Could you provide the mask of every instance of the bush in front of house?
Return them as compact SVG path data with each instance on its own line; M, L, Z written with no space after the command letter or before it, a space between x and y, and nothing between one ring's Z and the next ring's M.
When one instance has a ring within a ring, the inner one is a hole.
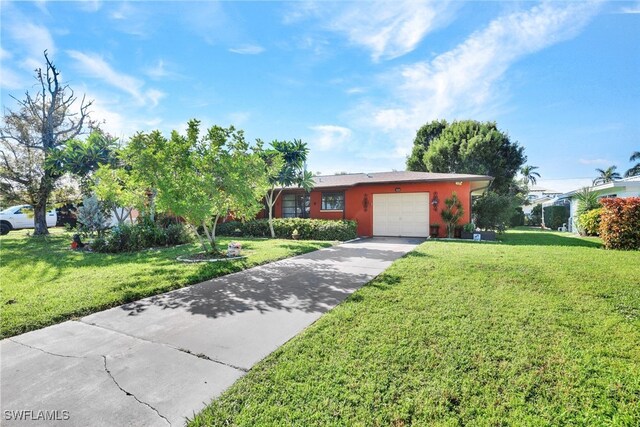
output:
M489 192L474 200L473 205L474 222L479 229L484 230L494 230L502 233L510 223L515 211L518 202L514 196L500 194L493 192Z
M298 231L299 239L309 240L344 241L357 237L357 222L352 220L330 220L314 219L292 218L274 218L273 221L274 230L277 238L291 239L294 230ZM268 220L264 219L257 219L244 222L234 221L218 224L216 232L219 235L241 237L239 236L262 237L270 237Z
M558 205L554 206L548 206L543 208L544 216L544 226L552 230L556 230L569 222L570 210L569 205Z
M523 226L525 225L525 215L522 207L518 206L514 210L511 216L510 221L510 226L512 227Z
M133 252L152 247L171 246L192 242L192 238L185 225L179 222L154 222L145 218L134 224L123 224L113 227L109 230L101 237L94 240L92 244L93 251L101 252L114 253L129 252Z
M609 198L601 199L602 208L599 232L606 249L636 250L640 249L640 197L632 197L630 198Z
M542 205L540 204L536 204L532 209L530 217L527 225L534 226L540 226L542 221Z
M583 234L589 236L595 236L599 235L600 220L602 211L602 208L597 208L584 213L577 218L577 224L582 233Z

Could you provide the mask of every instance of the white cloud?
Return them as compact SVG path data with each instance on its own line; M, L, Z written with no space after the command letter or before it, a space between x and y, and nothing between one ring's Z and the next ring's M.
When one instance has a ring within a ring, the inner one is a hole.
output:
M350 139L352 132L349 128L333 125L316 125L309 128L315 132L315 134L311 139L311 144L319 150L324 151L343 146Z
M86 0L78 2L78 6L81 10L92 13L96 12L100 10L102 6L102 1L100 0Z
M510 66L519 59L551 45L570 38L577 34L596 12L597 7L590 3L544 3L525 11L519 11L497 18L485 28L472 34L462 43L450 51L441 54L429 61L424 61L401 67L382 77L382 85L390 88L389 99L377 104L362 104L351 114L365 124L389 132L400 132L403 146L398 149L406 153L411 139L406 137L427 121L439 118L455 118L459 116L474 116L479 117L498 105L502 88L499 84Z
M12 54L11 53L0 46L0 61L4 61L12 58Z
M10 38L15 42L22 47L22 57L19 61L20 65L25 69L31 71L35 69L44 67L44 60L43 53L47 49L50 59L54 57L56 50L55 42L50 32L46 27L21 19L19 19L9 26L8 30Z
M614 163L607 159L601 158L589 159L581 158L577 161L581 164L586 165L612 165L610 164Z
M4 90L12 90L23 89L28 84L25 80L23 75L15 72L8 68L3 65L1 68L2 79L0 79L0 87Z
M125 140L139 131L150 131L158 128L163 122L160 118L147 116L148 109L144 109L124 103L110 94L99 94L95 92L88 91L86 85L82 87L82 92L86 94L86 99L94 101L89 111L91 119L97 122L103 130L114 136Z
M168 65L163 59L159 59L154 65L144 70L145 74L153 79L158 80L168 78L177 78L181 77L180 74L172 70L171 64Z
M241 111L237 111L239 112L234 112L227 114L227 118L230 122L233 125L237 127L242 126L246 123L247 123L251 115L249 112Z
M143 91L144 82L136 78L126 74L118 72L99 55L92 53L84 53L73 50L68 50L67 54L76 61L76 65L80 71L89 76L103 81L109 85L119 89L129 94L140 104L150 104L155 107L165 94L156 89L149 89Z
M626 6L621 8L618 13L627 14L640 14L640 1L639 1L634 4L630 6Z
M259 54L265 51L265 50L262 46L256 45L245 45L234 48L230 48L229 51L233 53L241 54L246 55L254 55Z
M364 88L360 87L354 87L347 89L345 92L350 95L356 94L360 94L366 92L366 91Z
M401 0L399 1L386 1L360 2L331 4L327 3L297 5L285 15L284 23L295 23L310 17L319 17L323 28L346 36L350 43L368 49L374 62L383 59L393 59L413 51L428 33L447 24L451 18L451 5L449 1L421 1Z

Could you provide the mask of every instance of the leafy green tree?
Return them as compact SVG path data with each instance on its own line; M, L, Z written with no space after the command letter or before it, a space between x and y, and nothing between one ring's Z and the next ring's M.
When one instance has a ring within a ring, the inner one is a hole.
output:
M265 200L268 212L268 220L271 236L275 239L275 233L273 225L273 209L277 200L285 187L289 187L296 186L303 189L308 192L313 186L313 174L305 170L304 167L309 150L306 144L300 140L288 141L279 141L275 140L271 143L271 147L267 149L263 149L263 142L258 140L258 151L265 165L265 172L268 178L269 186L265 196Z
M494 177L490 189L501 194L508 194L512 190L514 178L526 160L524 149L516 142L512 142L507 134L499 130L495 122L481 122L470 120L453 122L444 128L439 136L431 141L423 157L425 169L430 172L480 174Z
M92 190L109 210L113 213L120 226L128 219L133 223L132 214L133 209L136 208L142 212L144 208L147 197L147 190L145 186L140 186L133 178L128 167L112 165L106 165L100 167L93 176Z
M539 226L541 225L542 221L542 204L537 204L532 208L530 220L530 225Z
M616 171L618 166L611 166L604 170L599 168L595 169L599 174L599 176L593 180L593 185L605 184L622 178L620 174Z
M243 133L233 127L225 128L214 126L209 129L205 135L201 136L198 119L189 121L186 136L173 131L170 139L161 138L152 163L155 168L158 208L184 218L198 237L205 251L216 252L216 226L219 219L230 214L241 219L254 217L261 208L260 201L266 191L268 183L263 162L258 154L249 152Z
M44 70L40 68L36 70L36 79L38 83L38 91L34 97L27 91L25 100L17 100L18 111L6 110L0 130L0 180L3 190L8 187L11 196L34 207L34 235L44 235L49 234L46 222L47 206L60 178L64 175L65 171L52 166L48 160L92 125L89 119L89 108L93 102L85 102L84 98L76 105L77 98L69 87L59 81L59 72L44 51L46 66Z
M47 160L48 166L56 170L71 174L71 175L79 180L83 195L91 194L91 188L93 184L92 177L101 165L113 164L116 162L115 153L117 146L117 140L98 129L94 129L85 140L74 139L69 141L63 149L53 152Z
M526 186L530 183L534 185L537 183L537 179L541 177L539 173L535 171L539 167L529 165L525 165L520 168L520 173L523 177L523 181Z
M629 160L631 162L637 162L637 163L625 172L625 177L629 177L633 176L640 175L640 151L634 151L630 157Z
M454 191L451 197L445 199L444 203L445 205L441 212L441 218L445 223L447 230L448 237L452 238L454 234L454 230L460 219L463 217L464 213L463 206L461 202L458 198L456 193Z
M501 194L493 192L487 192L481 196L474 199L473 204L473 208L474 222L477 227L483 230L495 230L499 232L504 231L519 207L520 201L518 198L510 194Z
M448 125L447 120L435 120L424 125L419 129L413 142L412 154L407 159L407 170L412 171L419 171L424 172L428 171L423 159L424 159L424 155L428 149L432 141L440 136L442 132Z

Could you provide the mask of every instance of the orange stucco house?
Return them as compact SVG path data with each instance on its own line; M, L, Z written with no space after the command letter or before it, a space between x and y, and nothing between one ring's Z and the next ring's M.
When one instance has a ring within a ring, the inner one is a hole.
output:
M308 193L298 188L285 188L274 206L274 217L298 217L324 219L349 219L358 221L358 236L392 236L427 237L430 233L430 224L440 224L438 237L444 237L446 233L445 225L441 218L441 212L444 206L444 200L455 192L463 205L464 215L459 224L469 223L471 216L471 196L483 193L491 182L492 177L480 175L395 171L376 173L362 173L322 176L314 176L314 188Z

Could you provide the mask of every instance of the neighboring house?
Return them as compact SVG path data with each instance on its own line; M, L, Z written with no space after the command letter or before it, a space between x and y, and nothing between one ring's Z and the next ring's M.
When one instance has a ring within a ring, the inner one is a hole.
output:
M459 224L469 223L471 216L471 196L482 194L493 178L479 175L400 171L394 172L345 174L314 177L314 187L309 194L302 189L294 188L286 188L278 199L274 207L274 217L299 217L323 219L348 219L358 221L358 236L392 236L425 237L429 236L430 224L439 223L439 236L443 237L446 233L445 225L440 215L445 206L444 201L455 192L462 203L465 213Z
M625 178L607 183L589 187L590 191L595 192L599 198L613 198L640 197L640 176L632 176L634 177ZM556 204L569 204L570 208L570 215L568 227L568 231L577 232L578 230L576 222L577 218L577 213L578 201L575 195L583 190L581 188L560 195L551 201L542 204L548 206Z
M527 204L522 206L523 212L525 215L530 216L533 208L534 207L539 204L543 204L550 201L554 199L563 193L558 191L549 189L535 185L531 185L529 189L527 197Z

